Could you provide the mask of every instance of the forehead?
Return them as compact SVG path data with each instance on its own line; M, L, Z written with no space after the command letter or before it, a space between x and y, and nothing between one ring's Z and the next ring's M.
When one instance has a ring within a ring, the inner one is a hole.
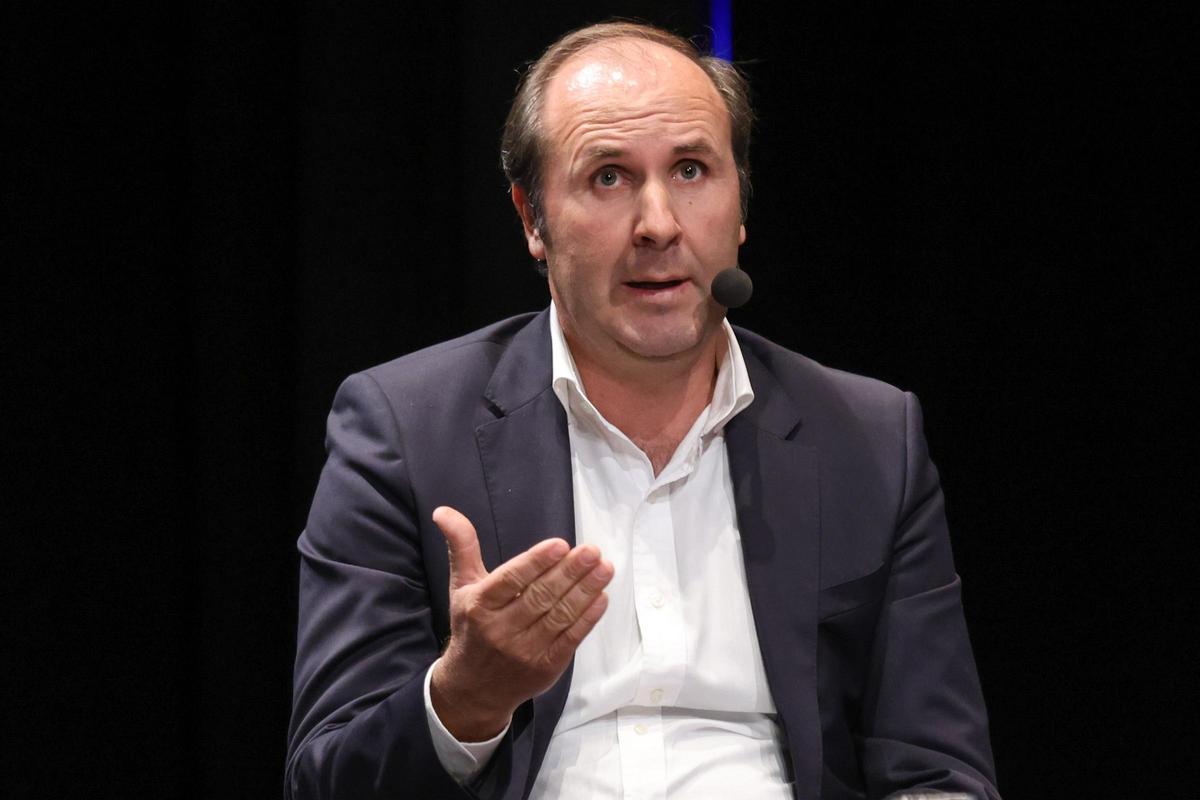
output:
M662 135L665 128L680 129L691 127L716 139L712 145L726 147L729 140L729 119L725 105L708 75L687 56L657 43L638 39L624 38L597 43L572 56L563 63L548 84L542 110L542 119L548 144L555 150L565 145L569 150L583 138L590 139L610 133Z

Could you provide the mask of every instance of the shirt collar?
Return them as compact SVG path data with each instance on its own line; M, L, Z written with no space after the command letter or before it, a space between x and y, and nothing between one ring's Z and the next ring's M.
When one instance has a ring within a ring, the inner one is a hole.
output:
M727 422L752 403L754 394L743 357L733 329L726 319L721 324L727 345L726 352L728 356L721 359L710 404L701 415L707 418L700 432L702 436L723 428ZM603 417L588 399L560 324L555 305L552 300L550 307L550 328L552 359L552 388L570 418L582 414L607 424Z

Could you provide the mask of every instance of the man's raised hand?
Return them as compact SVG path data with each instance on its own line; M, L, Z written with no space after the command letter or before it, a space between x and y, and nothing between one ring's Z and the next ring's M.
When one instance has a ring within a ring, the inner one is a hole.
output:
M603 590L613 576L613 568L592 544L571 549L563 539L546 539L489 573L483 565L476 532L470 521L455 509L441 505L432 516L447 541L450 566L451 639L431 678L431 695L435 711L445 728L460 741L481 741L493 737L507 725L516 707L551 687L564 672L578 646L603 615L608 602Z

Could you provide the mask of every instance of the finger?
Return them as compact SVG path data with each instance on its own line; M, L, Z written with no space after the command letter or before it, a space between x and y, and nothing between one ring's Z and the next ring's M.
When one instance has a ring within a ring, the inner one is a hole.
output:
M608 597L606 593L600 593L574 623L560 634L550 645L546 651L546 657L549 663L556 664L569 660L582 642L603 616L608 606Z
M569 545L562 539L555 538L543 541L521 554L504 563L488 576L488 580L480 587L479 601L488 608L497 609L504 607L521 595L530 584L558 564L570 551Z
M452 507L440 506L433 511L432 519L446 539L449 557L450 579L450 591L483 579L489 575L482 561L476 530L467 517Z
M512 621L520 628L530 628L542 617L551 611L571 589L576 584L601 562L600 550L593 545L583 545L573 551L557 565L527 585L514 605L516 607Z
M597 564L561 596L556 604L536 621L535 625L540 626L551 639L573 625L591 606L597 597L610 582L614 574L613 565L605 560Z

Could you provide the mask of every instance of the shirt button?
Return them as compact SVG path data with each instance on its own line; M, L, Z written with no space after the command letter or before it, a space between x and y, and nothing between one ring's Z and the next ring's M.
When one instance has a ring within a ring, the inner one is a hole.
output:
M655 608L662 608L665 603L665 598L660 593L656 593L650 598L651 605Z
M650 699L652 703L657 704L661 703L664 692L660 689L654 689L650 694Z
M634 731L639 735L644 735L648 730L646 725L640 723L634 726Z

